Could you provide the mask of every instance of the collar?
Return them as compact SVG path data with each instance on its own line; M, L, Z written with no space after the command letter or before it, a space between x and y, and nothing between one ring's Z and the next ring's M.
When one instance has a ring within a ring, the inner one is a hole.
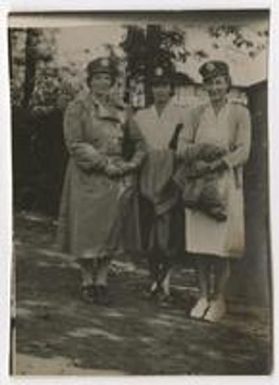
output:
M162 111L161 115L159 116L156 108L154 102L150 107L150 112L151 110L153 114L155 114L161 118L166 112L167 111L173 106L175 105L174 103L174 99L172 98L170 98L168 102L166 104L163 110Z
M91 110L93 106L95 112L99 118L104 119L111 120L119 122L122 122L123 119L121 115L121 111L118 110L111 102L106 106L101 103L95 96L89 93L88 93L86 97L86 104L87 108Z

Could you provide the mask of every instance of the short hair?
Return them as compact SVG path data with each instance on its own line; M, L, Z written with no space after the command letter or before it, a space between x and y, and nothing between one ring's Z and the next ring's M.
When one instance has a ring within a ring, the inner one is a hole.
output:
M204 84L206 84L211 80L214 78L221 76L225 78L228 85L227 92L229 92L231 90L232 86L232 80L230 74L219 74L211 78L205 79L203 81Z
M102 57L91 61L87 66L87 84L89 88L90 86L91 81L94 76L95 75L99 73L104 73L108 74L111 78L111 86L115 83L117 75L117 70L116 66L111 59Z

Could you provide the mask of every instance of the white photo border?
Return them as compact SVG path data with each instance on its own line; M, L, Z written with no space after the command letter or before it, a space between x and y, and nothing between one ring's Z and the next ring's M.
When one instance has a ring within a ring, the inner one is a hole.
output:
M160 0L150 6L150 0L112 0L104 2L103 0L89 1L61 0L37 1L3 0L0 4L0 44L1 48L0 63L0 77L1 81L0 98L0 124L1 130L0 153L0 303L0 328L1 332L0 347L0 383L5 385L14 384L68 384L83 385L95 383L100 384L146 384L150 381L154 384L193 384L197 385L242 384L279 384L278 331L278 300L279 284L275 274L279 269L279 218L279 139L277 110L279 97L279 77L276 72L279 67L279 1L273 0L248 0L244 2L240 0L202 0ZM10 339L9 335L10 313L10 280L12 245L12 218L11 145L10 123L8 61L7 20L8 12L58 12L69 11L73 12L84 11L115 11L128 10L132 11L195 10L240 10L243 9L270 9L270 17L269 82L268 104L269 135L269 162L270 228L273 282L273 312L274 316L273 331L273 343L275 351L272 376L143 376L111 377L69 377L65 376L49 377L9 377L9 361Z

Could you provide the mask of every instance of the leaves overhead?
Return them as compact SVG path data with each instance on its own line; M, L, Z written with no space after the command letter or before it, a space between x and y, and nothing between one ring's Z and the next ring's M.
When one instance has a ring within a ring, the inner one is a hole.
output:
M253 59L255 57L266 48L268 42L268 38L269 34L267 29L256 30L245 28L243 26L232 24L217 24L211 25L208 29L208 33L213 39L212 47L215 49L220 49L222 45L222 40L227 45L231 45L231 47L235 49L243 52Z
M142 75L148 76L151 67L157 62L163 62L168 60L185 62L187 59L187 52L184 46L184 35L183 31L171 29L166 29L159 25L149 25L145 28L133 25L126 26L127 33L120 45L126 54L128 67L128 72L130 76L134 77Z
M12 99L14 104L31 107L37 104L55 104L60 95L68 95L71 99L82 87L83 77L80 64L71 58L63 64L59 63L56 40L58 29L48 28L11 28L9 32L9 37L11 64L11 78ZM201 45L190 48L185 41L185 36L188 28L180 29L173 25L150 24L143 26L132 24L124 26L125 32L119 47L125 52L125 68L127 80L126 87L128 91L131 80L135 82L143 81L147 90L150 71L154 63L160 64L169 60L174 64L179 63L185 63L190 57L198 63L208 59L212 52L208 48ZM269 31L264 27L251 29L246 26L221 22L208 26L207 31L212 49L237 54L239 53L253 59L267 48ZM114 51L114 47L107 41L106 49L112 59L117 62L118 58ZM87 58L92 54L90 47L85 47L84 53Z

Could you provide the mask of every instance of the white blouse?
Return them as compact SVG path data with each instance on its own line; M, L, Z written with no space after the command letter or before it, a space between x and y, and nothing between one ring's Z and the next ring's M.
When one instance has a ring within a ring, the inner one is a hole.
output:
M163 111L161 115L159 115L154 105L153 105L148 108L138 112L135 117L135 119L141 132L143 135L149 148L155 150L164 150L168 148L171 139L175 131L176 126L179 124L184 124L186 112L186 109L182 107L177 105L171 100L166 106Z

